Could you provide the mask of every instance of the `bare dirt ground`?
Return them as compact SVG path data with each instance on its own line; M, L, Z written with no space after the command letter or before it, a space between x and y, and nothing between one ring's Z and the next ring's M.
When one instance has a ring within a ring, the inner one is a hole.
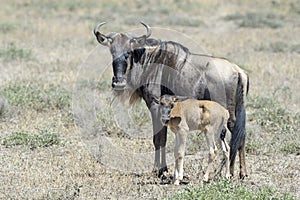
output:
M143 21L154 27L153 35L162 39L182 42L194 52L207 52L213 55L227 58L243 67L249 74L251 83L249 97L254 100L258 97L274 99L290 114L290 118L300 112L300 69L300 2L296 0L282 1L189 1L185 2L173 1L130 1L119 2L114 0L108 1L49 1L27 0L23 1L1 0L0 25L1 60L0 65L0 85L2 89L13 85L34 86L42 90L54 86L69 91L71 104L68 110L53 108L37 109L28 102L22 102L16 105L11 102L18 100L2 96L0 108L0 136L1 142L15 132L38 133L40 129L46 129L59 134L61 142L56 145L32 149L25 145L7 146L0 144L0 199L161 199L184 190L185 186L175 187L169 184L164 184L150 172L154 157L153 153L151 125L147 114L135 112L139 129L127 127L127 133L119 132L113 122L104 120L112 115L106 109L110 92L111 68L106 68L111 61L108 49L97 44L92 31L96 24L102 21L110 22L103 28L104 33L134 31L143 32L138 21ZM300 197L299 130L297 126L294 135L263 128L256 118L256 114L265 112L263 107L259 110L249 105L247 126L248 134L247 140L248 146L246 158L248 170L248 176L241 184L254 189L268 187L294 195L296 199ZM207 161L203 137L190 134L185 171L190 186L200 184ZM173 170L172 157L174 136L169 134L167 147L170 176ZM290 144L296 145L296 150L288 153L279 150ZM233 181L241 182L234 176ZM165 32L160 28L169 28ZM92 102L81 101L87 99Z

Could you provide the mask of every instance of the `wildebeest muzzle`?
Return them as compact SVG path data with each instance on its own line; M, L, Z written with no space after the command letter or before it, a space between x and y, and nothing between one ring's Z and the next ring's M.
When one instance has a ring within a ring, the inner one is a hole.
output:
M127 67L127 60L121 57L120 58L114 59L113 64L112 63L113 67L114 75L112 79L112 85L113 89L118 90L123 90L125 87L127 83L126 79L126 75L125 75Z

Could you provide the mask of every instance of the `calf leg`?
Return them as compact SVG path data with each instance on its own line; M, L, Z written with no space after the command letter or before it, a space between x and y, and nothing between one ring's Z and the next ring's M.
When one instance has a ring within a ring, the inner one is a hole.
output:
M226 171L225 176L226 178L230 178L230 171L229 167L230 163L229 156L230 158L230 148L225 139L226 133L228 131L230 131L226 128L224 128L221 133L220 138L220 142L222 149L225 162Z
M174 181L174 185L179 185L180 183L183 179L183 161L185 152L186 138L186 132L184 131L178 131L176 134L176 141L174 153L175 161Z
M206 136L207 144L209 149L208 166L204 175L203 181L206 182L208 182L209 178L209 175L212 170L212 168L213 162L216 156L217 148L215 144L214 137L214 133L213 133L209 131L205 134Z

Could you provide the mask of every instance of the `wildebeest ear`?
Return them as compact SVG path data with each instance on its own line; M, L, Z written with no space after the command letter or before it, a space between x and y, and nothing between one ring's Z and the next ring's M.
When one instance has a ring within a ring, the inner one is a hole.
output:
M146 36L141 36L143 37L135 38L131 39L130 41L131 49L134 50L138 48L139 48L143 47L146 43Z
M99 32L97 32L96 35L97 41L102 45L106 46L110 46L110 45L112 41L112 39L108 37L107 37Z

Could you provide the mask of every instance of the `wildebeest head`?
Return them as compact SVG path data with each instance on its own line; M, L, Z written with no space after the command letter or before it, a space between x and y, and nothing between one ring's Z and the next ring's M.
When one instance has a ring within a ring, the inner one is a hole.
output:
M135 49L143 47L146 43L146 39L151 36L151 28L145 23L141 22L142 25L146 27L147 33L144 35L137 37L131 36L130 34L120 33L111 33L107 35L102 34L99 30L100 27L106 23L102 22L97 25L94 29L94 33L99 43L105 46L109 47L112 57L113 63L112 61L113 70L112 87L116 90L124 90L127 84L126 79L126 75L128 67L130 63L130 58L131 54Z

